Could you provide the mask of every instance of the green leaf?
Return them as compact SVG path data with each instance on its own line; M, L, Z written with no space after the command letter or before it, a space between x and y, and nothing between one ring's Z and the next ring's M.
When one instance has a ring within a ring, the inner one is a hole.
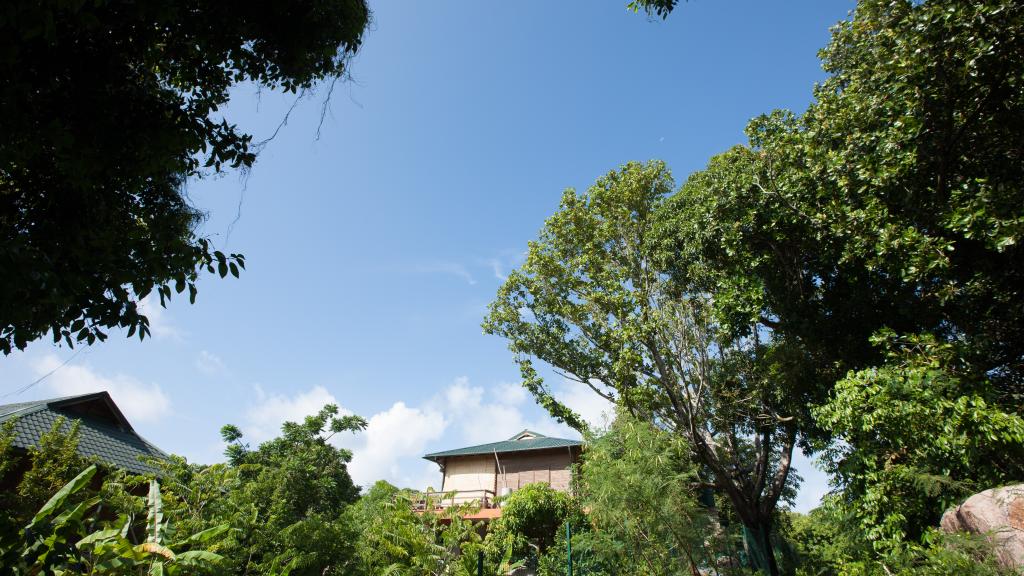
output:
M159 483L154 478L150 483L148 502L147 529L148 532L147 541L153 543L159 543L162 541L161 534L163 518L162 500Z
M120 536L121 530L117 528L112 528L110 529L97 531L90 534L81 539L76 543L76 547L81 548L84 546L98 542L113 539Z
M221 555L211 552L203 550L189 551L178 554L176 558L176 563L187 565L200 565L210 563L219 563L224 559Z
M41 507L28 526L29 529L33 528L64 505L65 501L71 496L84 488L96 473L97 469L96 465L91 465L80 473L73 479L65 485Z
M192 544L204 543L222 534L230 529L230 524L225 523L199 532L190 536L184 540L171 545L172 548L178 548L185 547Z

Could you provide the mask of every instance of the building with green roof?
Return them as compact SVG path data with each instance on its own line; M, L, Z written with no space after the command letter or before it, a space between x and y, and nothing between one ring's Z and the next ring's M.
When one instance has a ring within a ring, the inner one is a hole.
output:
M78 452L81 456L138 474L155 473L156 469L145 461L153 458L160 459L166 458L167 454L140 436L130 424L108 393L104 392L12 404L0 405L0 425L13 421L14 440L12 446L16 451L25 452L30 447L38 445L41 436L50 431L59 418L64 417L63 431L69 431L73 421L79 421L79 437Z
M494 506L494 497L512 492L530 483L544 483L559 491L569 492L572 465L578 461L582 446L582 441L549 437L531 430L524 430L507 440L426 454L424 458L438 464L442 475L438 494L455 494L440 504L444 506L475 501L483 507L475 519L488 519L500 516L500 510Z

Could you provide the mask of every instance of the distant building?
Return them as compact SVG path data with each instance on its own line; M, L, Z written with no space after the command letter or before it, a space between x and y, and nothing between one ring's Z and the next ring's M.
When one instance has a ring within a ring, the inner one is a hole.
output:
M61 417L65 417L64 432L69 431L73 421L80 421L78 453L85 458L96 459L105 464L139 474L156 472L155 468L143 462L140 458L166 458L167 454L141 437L130 424L107 392L99 392L90 394L4 405L0 405L0 426L14 419L15 438L12 445L16 451L24 453L29 447L38 445L40 437L51 430L55 421Z
M481 511L472 518L487 519L501 516L494 504L495 497L512 492L527 484L541 482L559 491L570 492L571 466L578 461L582 445L581 441L548 437L527 429L504 441L426 454L423 458L437 463L443 473L439 491L431 494L436 498L450 493L451 497L440 499L437 503L441 507L472 502L480 503Z

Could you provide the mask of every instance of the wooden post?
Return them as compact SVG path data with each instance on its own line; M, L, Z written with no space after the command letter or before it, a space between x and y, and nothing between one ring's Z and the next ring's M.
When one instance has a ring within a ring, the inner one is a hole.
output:
M477 575L478 576L483 576L484 559L484 555L483 551L478 551Z

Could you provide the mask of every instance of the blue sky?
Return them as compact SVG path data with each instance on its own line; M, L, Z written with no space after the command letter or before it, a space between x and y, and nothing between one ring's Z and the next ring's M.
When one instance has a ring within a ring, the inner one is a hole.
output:
M0 403L108 389L142 434L162 448L204 463L221 459L220 425L234 422L254 441L269 438L284 419L296 419L330 401L371 420L367 433L343 440L357 454L351 470L359 483L381 478L417 488L440 479L435 467L419 458L424 452L503 439L526 427L553 434L572 434L549 419L517 385L518 372L502 340L482 334L479 323L503 276L514 267L567 186L584 189L600 175L630 160L665 159L679 182L717 153L743 141L742 129L751 117L775 108L804 109L822 72L815 53L828 41L828 27L846 16L853 2L816 0L773 2L700 0L682 4L666 22L626 12L625 0L534 2L370 2L375 18L346 83L337 83L320 126L326 90L301 98L239 86L226 115L262 141L294 110L245 180L237 173L190 182L188 196L210 216L201 229L222 249L245 253L249 268L239 280L202 279L196 306L177 299L165 311L150 305L155 337L142 343L119 338L76 352L40 341L0 361L0 394L7 394L58 368L26 393L0 399ZM559 396L591 418L598 418L604 406L591 394L568 383L552 381ZM824 490L824 478L800 458L798 469L806 479L797 508L808 510Z

